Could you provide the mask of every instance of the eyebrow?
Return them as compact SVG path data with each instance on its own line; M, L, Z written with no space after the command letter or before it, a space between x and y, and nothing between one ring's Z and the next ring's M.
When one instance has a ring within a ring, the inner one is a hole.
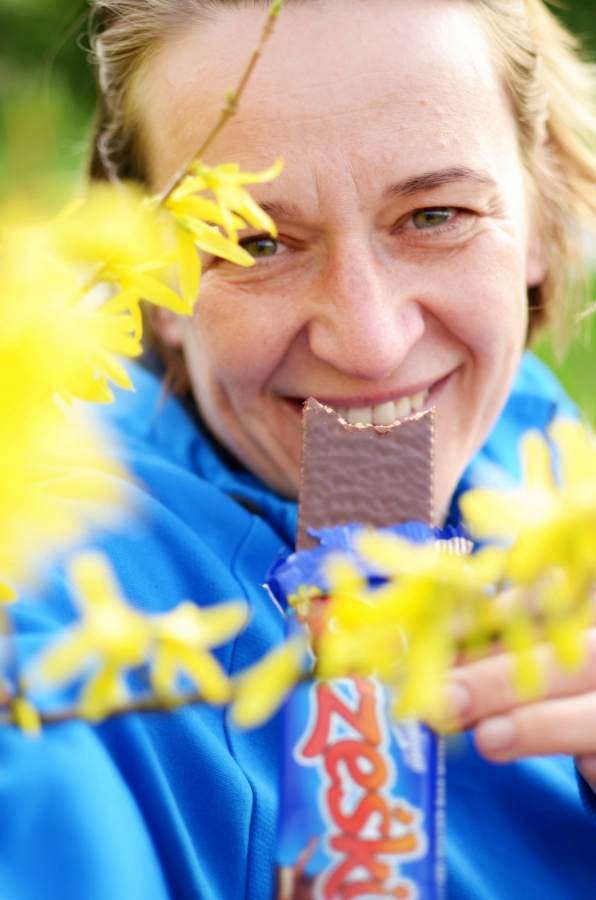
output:
M496 186L495 180L485 173L466 167L452 167L411 177L397 182L389 186L385 192L385 199L408 196L425 191L436 189L445 185L461 181L465 181ZM289 219L297 221L303 218L298 204L273 201L263 201L259 205L273 220L280 219Z
M274 220L279 219L285 219L300 220L302 216L299 206L293 203L288 203L273 201L264 201L259 203L260 208Z
M406 196L435 189L456 182L465 181L496 186L495 180L485 173L464 167L453 167L408 178L390 185L385 192L386 199Z

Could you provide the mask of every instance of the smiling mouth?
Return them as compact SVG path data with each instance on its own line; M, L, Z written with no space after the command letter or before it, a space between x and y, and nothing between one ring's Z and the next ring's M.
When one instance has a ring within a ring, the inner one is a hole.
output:
M347 407L339 406L320 400L323 405L337 413L346 424L357 425L365 425L388 426L400 421L422 410L432 388L428 388L411 396L400 397L394 401L387 401L377 405L361 407ZM302 406L305 401L293 399L290 401L302 411Z
M356 425L369 425L386 426L391 425L421 411L431 391L427 389L410 396L402 397L394 401L388 401L378 405L363 407L331 407L347 424Z

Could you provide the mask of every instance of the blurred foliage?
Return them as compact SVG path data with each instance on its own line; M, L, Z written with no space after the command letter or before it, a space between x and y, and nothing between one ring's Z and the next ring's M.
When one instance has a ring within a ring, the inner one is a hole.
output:
M596 335L594 319L591 317L575 327L572 341L563 356L555 352L549 334L544 335L533 349L540 358L544 360L560 379L568 393L579 406L596 429L596 392L594 388L596 367ZM596 284L591 291L596 300Z
M86 150L87 136L96 96L92 71L87 58L88 40L87 34L89 6L84 0L0 0L0 194L18 192L39 195L40 191L55 193L57 184L72 181L73 174L79 171Z

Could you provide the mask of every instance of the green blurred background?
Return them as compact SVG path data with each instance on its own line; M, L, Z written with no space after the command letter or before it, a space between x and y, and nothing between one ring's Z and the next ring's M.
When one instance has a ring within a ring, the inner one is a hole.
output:
M89 48L87 0L0 0L0 198L20 194L46 197L53 203L66 196L84 169L96 92L88 55ZM547 336L536 350L558 373L570 393L596 425L596 341L590 341L591 324L590 320L577 329L563 361L557 360ZM596 61L596 0L571 0L552 8L573 31L581 36L588 52Z

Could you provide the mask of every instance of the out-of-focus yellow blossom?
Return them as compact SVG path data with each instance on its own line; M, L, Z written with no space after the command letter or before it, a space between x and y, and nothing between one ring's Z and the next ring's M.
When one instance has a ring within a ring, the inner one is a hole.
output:
M579 665L584 657L583 632L593 619L591 597L596 577L596 449L593 438L583 426L575 422L563 421L555 424L550 431L554 452L545 440L535 433L528 435L523 441L524 483L518 490L509 492L473 491L462 497L462 510L478 537L502 540L508 547L505 577L524 588L523 605L526 610L525 645L545 637L552 643L560 663L567 666ZM508 629L509 638L523 623L513 620ZM529 684L532 678L523 679Z
M12 602L17 599L17 594L15 590L8 585L0 583L0 603L4 604Z
M141 299L181 314L190 314L193 305L182 299L171 286L171 267L177 260L175 243L168 222L163 219L139 187L131 185L94 184L88 189L84 196L71 203L47 228L47 237L50 246L57 256L75 268L83 283L114 285L120 289L120 299L116 302L122 309L127 307L132 312Z
M326 627L315 642L318 675L322 677L377 676L393 689L396 712L401 716L437 717L441 679L463 647L473 639L475 647L488 646L495 626L495 616L488 586L499 580L504 565L504 552L488 547L470 558L436 552L434 545L416 545L397 536L378 532L364 533L357 543L357 549L370 568L387 580L379 586L370 586L357 568L343 560L331 558L327 572L329 588Z
M89 553L78 556L71 565L69 574L75 598L80 607L81 621L64 632L55 643L42 653L35 661L29 677L32 683L48 687L63 686L75 681L82 676L88 676L80 701L80 714L95 722L126 703L128 693L124 680L124 673L140 666L146 659L151 643L151 629L144 617L125 603L107 560L101 554Z
M135 356L140 353L140 319L124 295L109 299L84 294L71 268L48 251L46 233L41 229L5 230L1 237L0 258L0 304L3 326L0 336L0 358L3 370L2 381L8 393L19 399L19 406L28 396L35 406L48 402L57 394L69 402L74 398L105 402L113 399L108 380L128 390L132 387L128 374L113 354Z
M537 433L531 433L524 438L521 448L524 472L524 484L517 490L507 491L473 490L462 497L462 510L478 538L505 539L511 546L507 573L518 583L533 583L546 568L553 566L570 567L581 580L588 571L592 579L596 574L596 557L593 551L596 537L596 447L589 432L579 423L564 421L554 425L550 432L556 455L552 459L549 444ZM559 470L560 478L555 478L555 470Z
M4 390L0 375L0 432L4 435L0 447L0 570L3 578L13 583L24 582L39 574L51 554L62 550L71 542L80 538L91 521L110 526L121 499L122 473L117 465L105 458L98 447L98 437L91 431L70 423L56 407L12 411L18 404L19 396ZM10 588L2 586L2 599L12 599L15 595ZM5 404L6 397L9 402L8 410Z
M231 712L233 720L242 728L252 728L261 724L275 713L293 687L300 681L304 674L304 663L307 646L306 637L296 636L291 638L284 644L276 648L253 666L240 674L234 685Z
M207 651L225 643L237 635L246 623L248 615L247 604L239 602L222 603L214 607L200 609L192 602L184 602L171 612L150 618L153 632L154 647L152 653L151 679L156 695L166 698L176 694L178 677L181 673L191 680L205 701L215 704L226 703L230 697L230 683L216 659Z
M24 697L19 696L14 698L10 705L10 709L14 723L19 728L27 735L34 738L39 736L41 732L41 720L38 712L34 706Z
M80 537L91 518L107 523L106 516L115 511L121 492L118 486L124 473L106 457L89 419L77 408L67 409L74 398L108 401L112 396L108 380L130 388L129 376L112 354L117 352L131 355L139 351L137 319L114 301L98 305L96 299L83 296L78 281L69 267L50 252L44 228L16 228L5 225L0 236L0 435L0 579L15 582L27 578L40 569L50 553L63 549L67 543ZM10 599L11 590L3 587L0 593Z
M178 680L180 675L186 676L195 686L202 699L214 704L226 703L230 695L229 681L218 662L208 651L234 637L246 623L247 611L245 603L233 602L202 610L187 601L166 614L144 615L130 607L124 599L108 562L100 553L86 553L77 557L71 565L70 576L81 611L81 621L69 629L34 661L27 683L46 690L73 684L82 678L85 682L78 710L80 715L92 721L98 721L114 711L125 709L135 700L127 684L127 675L147 663L156 701L166 705L176 705L182 698Z

